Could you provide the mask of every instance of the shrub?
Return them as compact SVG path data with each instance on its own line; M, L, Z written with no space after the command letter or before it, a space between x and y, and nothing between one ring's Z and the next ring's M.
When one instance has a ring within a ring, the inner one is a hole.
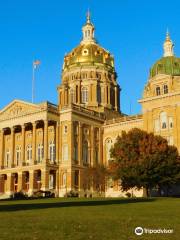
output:
M68 192L63 196L68 197L78 197L79 196L78 192L76 192L72 190Z
M12 195L12 199L19 200L27 199L28 197L24 192L20 191L21 192L16 192Z
M125 195L129 198L131 197L131 193L127 192Z

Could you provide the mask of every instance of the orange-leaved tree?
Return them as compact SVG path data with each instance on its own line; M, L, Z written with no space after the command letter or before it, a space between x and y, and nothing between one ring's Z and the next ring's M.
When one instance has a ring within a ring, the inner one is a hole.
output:
M110 169L112 174L115 179L121 179L121 185L123 190L128 190L134 187L138 189L144 188L146 193L145 195L149 196L151 189L155 187L159 189L166 188L166 189L170 188L173 184L178 183L180 179L180 160L176 146L169 146L167 140L160 136L157 136L152 133L148 133L145 131L135 128L127 132L123 131L121 136L118 136L113 148L111 150L111 156L113 159L110 165Z

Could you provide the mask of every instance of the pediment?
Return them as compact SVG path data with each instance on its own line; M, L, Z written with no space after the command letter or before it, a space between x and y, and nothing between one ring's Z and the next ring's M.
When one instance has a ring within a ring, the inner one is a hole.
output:
M30 103L19 100L14 100L0 111L0 120L22 116L23 116L30 113L36 112L42 109L41 108L41 107L35 104Z

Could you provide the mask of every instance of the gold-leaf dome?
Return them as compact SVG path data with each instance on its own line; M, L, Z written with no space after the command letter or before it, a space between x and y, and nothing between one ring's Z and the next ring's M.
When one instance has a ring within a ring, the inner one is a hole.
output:
M82 43L65 56L64 61L64 69L69 68L76 66L85 65L99 65L104 64L108 66L106 67L114 68L114 59L112 55L107 51L95 43L90 43L84 44Z
M111 70L114 71L114 58L108 51L103 48L98 44L97 43L94 37L94 26L91 22L90 19L90 15L88 11L86 23L83 27L82 30L83 34L83 38L80 44L69 53L65 55L64 60L63 70L70 69L70 68L78 66L97 65L97 66L104 65Z

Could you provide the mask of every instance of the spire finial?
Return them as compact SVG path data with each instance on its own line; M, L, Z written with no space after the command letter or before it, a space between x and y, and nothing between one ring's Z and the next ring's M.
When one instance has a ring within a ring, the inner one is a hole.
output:
M170 39L170 35L169 30L167 27L166 36L166 40L169 40Z
M90 23L90 12L88 7L87 16L87 23Z
M173 49L174 45L170 37L170 34L168 28L167 29L166 34L166 38L164 44L164 57L174 56L174 54Z

